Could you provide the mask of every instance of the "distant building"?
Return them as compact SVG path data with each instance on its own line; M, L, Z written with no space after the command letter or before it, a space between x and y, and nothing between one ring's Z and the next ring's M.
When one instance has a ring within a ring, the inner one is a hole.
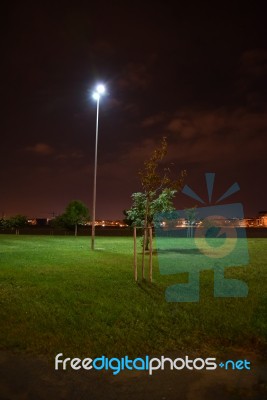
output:
M37 226L41 227L49 225L48 224L48 219L46 218L31 218L33 219L28 219L28 224L33 226Z
M267 211L261 211L258 213L259 217L259 225L263 227L267 227Z

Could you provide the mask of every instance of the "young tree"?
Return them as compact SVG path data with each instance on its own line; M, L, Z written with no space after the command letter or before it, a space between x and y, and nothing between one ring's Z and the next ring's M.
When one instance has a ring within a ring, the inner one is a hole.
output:
M60 226L68 228L72 228L74 227L75 236L77 236L78 225L83 223L87 221L89 218L89 213L88 209L82 202L75 200L69 203L66 208L65 212L54 219L53 224L55 226Z
M66 223L75 227L75 236L77 236L77 230L78 224L81 224L87 221L89 217L89 212L87 207L81 202L76 200L74 200L69 203L65 211L64 216Z
M10 228L15 229L15 234L18 235L19 235L20 231L20 229L26 226L27 226L28 222L27 217L19 214L12 217L8 220L8 225Z
M8 228L8 220L7 220L3 218L1 218L0 221L0 229L4 229Z
M60 215L58 215L54 218L49 221L49 225L54 229L55 228L71 228L68 226L66 226L66 223L64 219L64 214Z
M146 194L141 192L133 193L132 196L133 204L130 210L127 211L128 221L131 226L143 227L147 226L147 228L152 227L155 216L157 213L161 213L168 212L174 210L173 201L177 190L168 188L163 188L156 198L156 193L151 193L149 198L150 202L147 205L147 199ZM145 250L148 250L148 238L146 238L145 246Z
M193 238L193 227L195 223L197 218L197 214L196 207L192 207L194 208L185 209L185 213L188 224L187 233L187 237Z
M133 203L131 209L127 211L128 218L134 220L133 225L143 227L143 243L142 266L142 275L144 278L144 262L145 250L148 249L148 233L152 228L154 215L158 213L170 211L174 209L173 204L173 200L177 191L181 189L187 171L182 170L177 178L173 180L171 177L171 171L169 167L162 168L161 163L167 153L167 138L163 136L160 146L154 150L151 157L144 162L144 167L139 173L140 180L143 192L133 193L132 197ZM152 263L150 266L150 280L152 280ZM150 246L152 246L152 241L150 238Z

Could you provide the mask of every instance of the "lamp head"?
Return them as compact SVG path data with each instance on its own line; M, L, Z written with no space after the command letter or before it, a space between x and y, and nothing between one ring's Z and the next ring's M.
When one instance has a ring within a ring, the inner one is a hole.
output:
M106 90L105 86L102 84L97 84L94 91L92 95L92 97L95 101L99 101L102 95L104 95Z
M105 86L102 84L98 84L96 88L97 93L101 94L100 95L105 93Z

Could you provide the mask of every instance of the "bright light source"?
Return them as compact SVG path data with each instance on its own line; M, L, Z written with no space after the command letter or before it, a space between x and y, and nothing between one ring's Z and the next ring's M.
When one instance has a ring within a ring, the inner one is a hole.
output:
M98 84L96 88L96 89L99 94L103 94L105 91L105 86L102 84Z
M98 100L100 99L100 94L98 92L94 92L92 95L92 98L97 101Z

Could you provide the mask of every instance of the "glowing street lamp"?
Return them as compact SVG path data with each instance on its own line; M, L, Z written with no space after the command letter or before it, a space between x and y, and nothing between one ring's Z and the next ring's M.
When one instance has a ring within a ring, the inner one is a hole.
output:
M95 91L94 91L92 96L93 98L97 103L96 124L96 129L95 150L95 155L94 172L94 176L93 197L93 204L92 225L91 246L92 251L93 249L94 251L95 231L95 219L96 199L96 186L97 166L97 156L98 136L98 131L99 111L99 104L101 96L105 93L105 86L102 84L98 84Z

